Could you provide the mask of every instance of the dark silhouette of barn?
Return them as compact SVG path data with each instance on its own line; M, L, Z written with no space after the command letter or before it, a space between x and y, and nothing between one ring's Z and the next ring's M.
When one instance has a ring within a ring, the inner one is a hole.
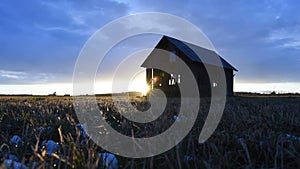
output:
M151 89L160 89L165 92L167 96L176 96L180 95L179 89L179 85L182 85L183 83L187 83L182 76L180 68L177 63L178 57L189 67L193 74L197 82L199 90L201 96L211 96L211 90L213 87L217 87L219 82L217 80L213 81L210 80L207 70L208 67L222 69L225 73L226 82L225 82L227 90L227 96L233 96L233 85L234 71L238 71L236 69L221 57L215 52L211 50L170 37L166 36L163 36L154 49L146 59L141 66L142 67L146 68L146 79L149 86L151 86ZM168 73L154 66L158 64L163 64L164 66L168 66L170 70ZM221 61L221 66L215 62L213 58L218 58L220 63ZM167 52L161 52L162 50Z

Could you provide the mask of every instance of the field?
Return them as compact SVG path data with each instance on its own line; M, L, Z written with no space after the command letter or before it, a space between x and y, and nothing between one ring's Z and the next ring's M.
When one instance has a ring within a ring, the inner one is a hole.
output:
M276 96L255 96L251 97L247 95L228 98L222 119L216 131L205 143L199 144L197 139L206 116L206 111L209 105L208 99L204 99L201 103L201 107L196 124L193 129L185 139L174 148L160 155L148 158L138 159L133 159L117 156L118 168L141 168L145 169L168 168L267 168L300 168L300 96L286 96L282 97ZM25 168L104 168L99 154L106 152L91 141L83 130L75 114L73 105L70 97L48 96L0 96L0 130L1 134L0 141L0 160L2 168L10 162ZM152 123L147 126L142 126L146 129L141 130L141 125L131 123L120 116L116 111L110 97L98 97L97 101L100 109L111 125L124 135L139 137L152 136L158 134L163 131L174 121L173 114L176 108L169 108L164 117L160 119L160 123ZM132 103L137 107L142 109L148 106L141 98L135 98ZM56 145L53 149L49 150L50 140L53 140ZM16 135L20 137L21 141L16 140ZM42 143L48 140L48 144Z

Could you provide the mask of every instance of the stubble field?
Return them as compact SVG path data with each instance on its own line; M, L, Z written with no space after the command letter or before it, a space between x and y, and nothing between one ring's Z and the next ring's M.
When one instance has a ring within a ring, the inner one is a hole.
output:
M300 168L300 97L295 96L277 97L252 97L239 96L228 98L223 116L217 129L211 137L203 144L198 144L198 137L206 116L206 111L209 106L209 99L203 99L197 121L192 130L176 147L160 155L149 158L137 159L131 159L115 155L119 168L216 168ZM88 135L83 129L85 124L80 124L76 116L72 102L72 97L44 96L0 96L0 160L2 168L12 166L23 168L106 168L101 156L106 152L90 140ZM175 121L174 117L179 106L175 102L166 110L165 115L156 122L144 125L132 123L122 117L116 110L115 105L109 97L97 97L98 105L102 115L95 117L95 121L103 115L111 126L123 134L128 136L141 137L154 136L164 131ZM149 106L142 98L136 98L131 103L139 109L143 109Z

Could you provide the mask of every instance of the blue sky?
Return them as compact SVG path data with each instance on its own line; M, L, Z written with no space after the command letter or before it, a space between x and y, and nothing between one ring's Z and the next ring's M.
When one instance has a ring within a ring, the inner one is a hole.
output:
M161 0L157 1L146 1L134 0L130 1L120 0L88 0L84 1L76 0L41 0L37 1L31 0L22 1L12 0L1 0L0 5L0 85L19 85L71 83L73 71L77 56L85 43L94 32L109 22L122 16L139 12L164 12L183 17L197 26L205 33L212 42L217 50L226 60L239 69L235 78L239 90L249 90L249 86L244 89L241 87L251 83L262 84L277 84L274 90L285 91L284 86L294 85L292 91L300 91L300 51L300 1L277 0L243 1L196 0L174 1ZM10 91L7 87L0 87L0 94ZM154 44L155 40L149 42L149 47ZM257 87L262 91L266 89Z

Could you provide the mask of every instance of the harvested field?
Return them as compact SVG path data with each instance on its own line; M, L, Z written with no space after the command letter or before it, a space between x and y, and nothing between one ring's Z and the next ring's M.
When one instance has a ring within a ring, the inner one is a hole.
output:
M300 168L300 97L295 96L287 97L247 97L239 96L227 99L225 110L221 121L217 129L211 137L203 144L198 144L198 137L205 119L209 101L205 98L201 103L201 110L194 128L184 140L172 149L160 155L149 158L139 159L131 159L115 155L118 162L118 168L226 168ZM76 116L72 102L71 97L47 96L0 96L0 130L1 162L4 167L9 162L28 168L104 168L101 161L100 153L106 152L95 144L84 131ZM155 122L148 124L135 124L121 117L117 111L110 97L97 97L99 107L105 117L114 128L125 135L139 137L148 137L159 134L168 128L174 121L173 116L178 108L175 101L166 111L166 115ZM141 110L149 105L140 98L135 98L132 103ZM54 146L50 151L51 140ZM96 119L101 117L93 117Z

